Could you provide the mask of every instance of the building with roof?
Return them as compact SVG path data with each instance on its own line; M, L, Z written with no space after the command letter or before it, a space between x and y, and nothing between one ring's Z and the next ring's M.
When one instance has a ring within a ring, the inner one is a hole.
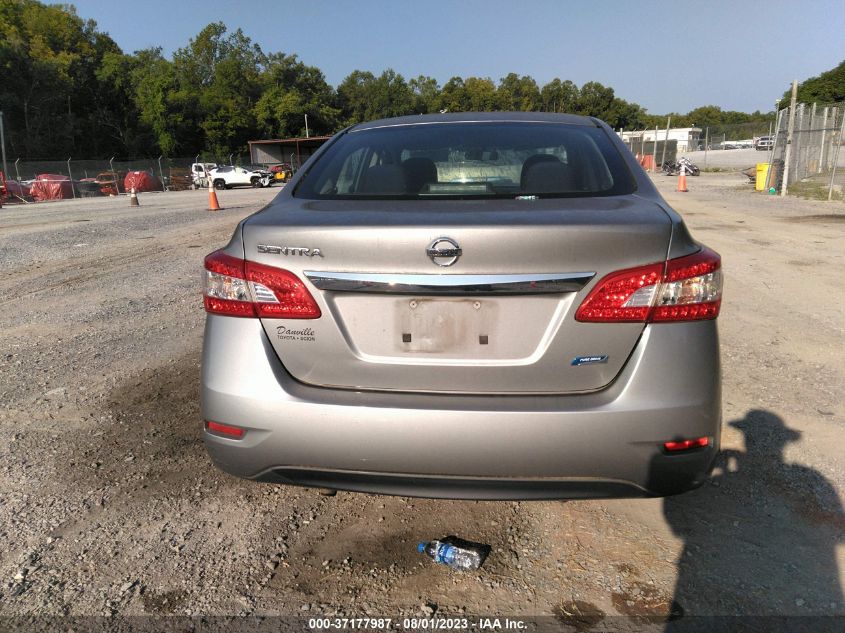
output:
M668 141L677 141L677 152L682 153L698 150L702 129L695 127L689 127L687 128L670 128L668 132ZM644 143L646 147L655 142L655 130L642 130L638 131L624 131L619 134L623 141L631 147L638 148ZM658 129L656 132L656 141L661 144L666 139L666 129Z
M306 137L249 141L250 163L266 165L282 163L289 163L294 169L299 168L331 136L311 136Z

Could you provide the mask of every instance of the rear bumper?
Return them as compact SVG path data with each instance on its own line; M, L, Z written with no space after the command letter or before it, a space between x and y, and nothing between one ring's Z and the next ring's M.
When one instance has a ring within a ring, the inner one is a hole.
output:
M245 438L236 441L205 432L205 443L215 464L228 473L252 479L378 493L452 498L517 499L661 496L680 493L700 485L708 475L720 442L720 374L716 322L649 325L615 383L598 393L558 396L477 396L348 391L307 386L289 377L257 320L208 315L206 326L202 372L202 407L204 419L248 428ZM705 436L713 438L709 447L685 454L667 455L660 448L664 441Z

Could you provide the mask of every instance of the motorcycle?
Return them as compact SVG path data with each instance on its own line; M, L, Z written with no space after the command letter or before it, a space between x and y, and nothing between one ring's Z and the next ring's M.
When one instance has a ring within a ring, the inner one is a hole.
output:
M681 166L683 165L685 169L685 174L691 176L700 176L700 169L686 157L682 157L675 162L669 161L664 162L662 166L662 170L666 175L673 176L680 174Z

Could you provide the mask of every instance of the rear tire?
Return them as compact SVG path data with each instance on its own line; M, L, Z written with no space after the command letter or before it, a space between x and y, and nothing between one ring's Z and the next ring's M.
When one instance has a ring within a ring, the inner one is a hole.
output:
M255 188L257 188L261 186L261 179L258 177L252 177L250 180L251 185Z
M220 190L225 189L226 187L225 181L221 179L215 179L213 183L214 188Z

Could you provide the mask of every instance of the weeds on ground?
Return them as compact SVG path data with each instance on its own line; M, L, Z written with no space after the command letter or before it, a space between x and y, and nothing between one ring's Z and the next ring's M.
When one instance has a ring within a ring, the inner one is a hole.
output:
M798 197L815 200L828 200L828 184L818 181L808 180L810 181L798 181L788 186L788 194ZM834 188L831 199L840 201L844 199L841 191Z

